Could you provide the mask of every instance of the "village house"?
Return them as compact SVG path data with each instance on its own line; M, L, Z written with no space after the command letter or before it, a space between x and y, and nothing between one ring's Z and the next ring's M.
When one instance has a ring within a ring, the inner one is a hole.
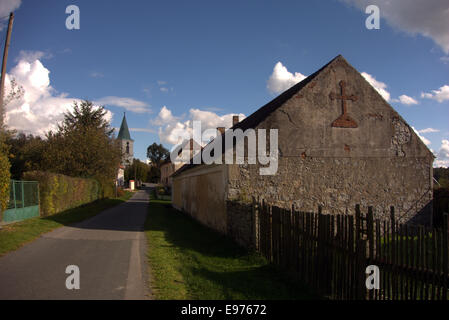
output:
M181 163L177 164L173 163L169 160L168 160L163 163L162 163L160 167L161 177L160 176L161 183L164 187L168 187L171 188L172 186L172 179L171 175L178 169L183 165Z
M245 243L246 229L251 222L247 214L235 210L234 202L251 202L253 197L281 207L290 208L294 205L299 210L316 212L319 205L323 207L323 213L353 214L355 205L360 203L362 210L373 205L376 219L388 216L391 205L395 207L397 219L402 222L431 224L432 198L433 154L405 121L360 74L341 56L337 56L318 71L292 87L240 122L236 121L231 129L278 129L278 145L279 157L277 174L271 175L259 175L260 164L187 164L173 174L173 206L186 212L204 224L220 232L230 235L240 242Z

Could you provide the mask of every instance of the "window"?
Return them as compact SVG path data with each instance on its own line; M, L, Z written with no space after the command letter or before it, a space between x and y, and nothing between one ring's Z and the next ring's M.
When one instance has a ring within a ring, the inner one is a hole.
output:
M131 153L129 151L129 142L127 142L126 149L126 154L127 154Z

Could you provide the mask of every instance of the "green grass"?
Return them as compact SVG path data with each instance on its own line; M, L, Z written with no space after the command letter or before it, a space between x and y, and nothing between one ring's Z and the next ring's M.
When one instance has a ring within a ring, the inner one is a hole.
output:
M151 277L152 289L156 299L258 299L262 300L273 299L315 299L320 297L313 295L303 286L298 283L293 282L256 253L246 251L227 238L203 226L189 217L172 208L169 201L159 200L151 200L149 212L145 226L148 243L148 257Z
M105 199L99 200L76 208L70 209L52 216L44 218L34 218L2 226L0 230L0 256L12 251L16 250L25 244L36 239L41 235L68 224L79 222L94 216L106 209L122 203L129 199L134 194L131 192L127 192L120 198Z

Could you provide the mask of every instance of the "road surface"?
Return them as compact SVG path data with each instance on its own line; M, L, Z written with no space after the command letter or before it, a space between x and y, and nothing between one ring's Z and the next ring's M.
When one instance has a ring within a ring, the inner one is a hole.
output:
M66 226L44 235L35 241L23 247L0 258L0 299L149 299L150 295L148 283L146 260L146 242L144 232L144 224L148 209L149 190L140 190L126 203L106 210L92 218L70 226ZM73 277L73 273L66 274L66 267L73 264L79 268L80 290L74 289L70 290L66 288L66 278Z

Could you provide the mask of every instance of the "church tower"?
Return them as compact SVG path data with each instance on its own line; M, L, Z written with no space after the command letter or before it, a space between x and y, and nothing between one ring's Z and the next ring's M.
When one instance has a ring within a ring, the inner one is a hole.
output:
M125 166L132 163L133 159L133 145L134 141L131 137L129 131L129 130L126 119L126 114L124 114L119 132L117 139L120 143L123 156L122 159L121 163L124 167Z

